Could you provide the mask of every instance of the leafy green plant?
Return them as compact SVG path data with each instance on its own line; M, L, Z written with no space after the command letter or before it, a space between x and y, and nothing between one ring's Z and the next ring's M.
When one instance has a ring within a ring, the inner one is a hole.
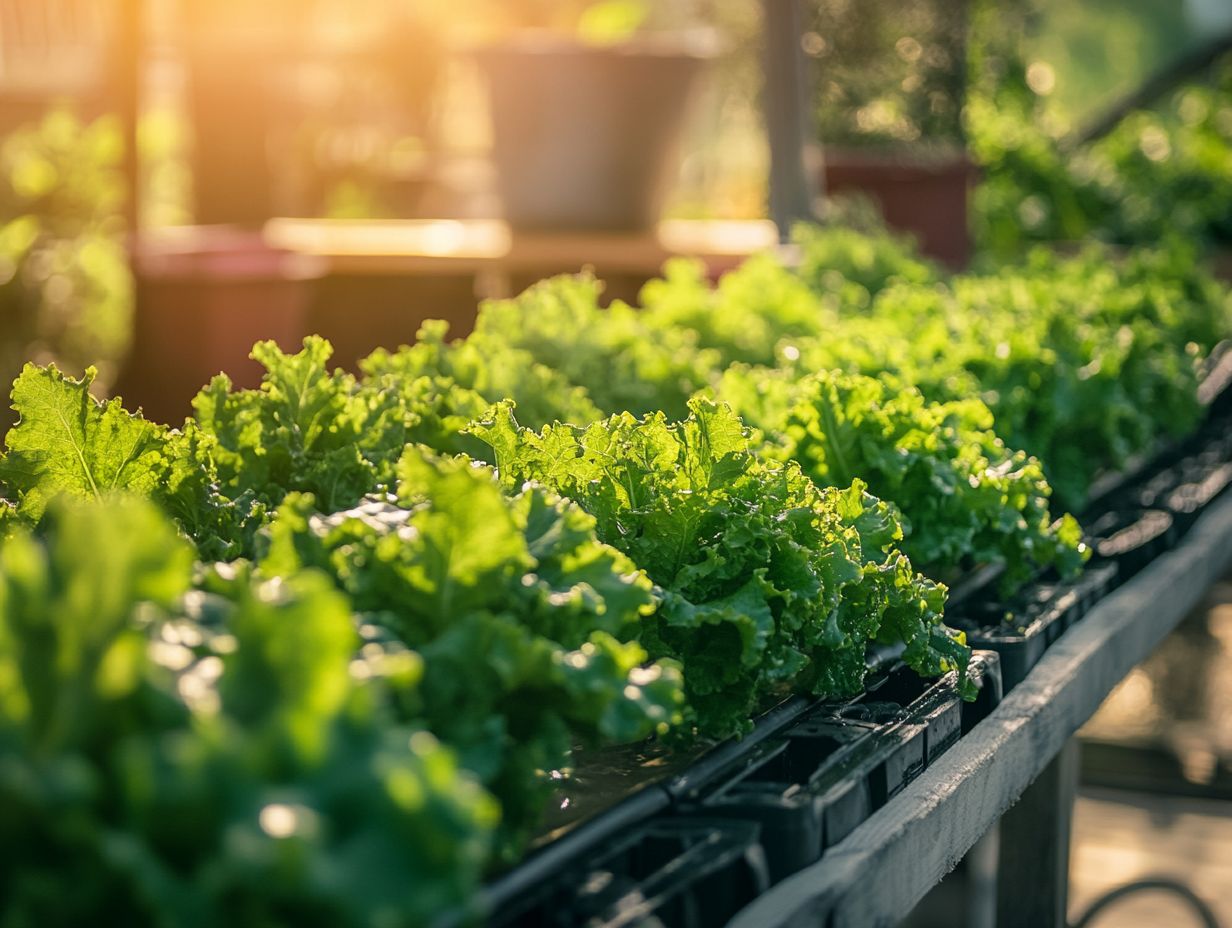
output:
M793 231L795 259L791 267L773 254L753 255L712 284L700 262L674 258L665 265L662 276L645 284L638 296L646 326L655 333L691 332L701 350L696 360L718 374L736 362L777 367L799 340L824 336L845 324L847 317L867 312L874 297L892 284L934 285L945 279L940 269L919 258L910 243L883 230L867 234L840 227L798 224Z
M1008 448L992 430L993 414L977 399L931 404L918 391L887 376L876 378L830 372L792 379L774 371L732 368L723 379L719 391L750 422L765 430L767 455L796 462L818 485L844 487L857 478L867 481L870 492L898 508L903 530L902 550L929 576L954 580L957 570L993 562L1004 566L1003 589L1013 590L1040 569L1055 565L1067 576L1079 569L1086 553L1076 521L1068 514L1055 522L1049 510L1050 489L1038 460Z
M490 404L510 397L518 397L522 416L537 427L557 420L583 423L603 418L583 387L570 382L561 372L537 361L529 351L506 344L500 337L476 333L464 339L447 342L448 323L432 319L420 329L414 345L394 352L378 349L360 363L363 371L374 388L404 390L426 376L435 384L454 384L463 389L452 392L459 412L441 425L454 433L453 422L473 419ZM458 449L479 457L486 449L481 443L473 441ZM455 437L454 441L465 442L465 438ZM423 438L419 440L443 448Z
M646 326L655 333L688 331L705 354L701 357L718 372L736 362L766 365L776 364L782 344L789 339L820 335L833 313L802 280L771 255L753 256L712 285L701 262L675 258L665 265L662 277L649 281L641 290L640 301Z
M493 357L503 357L509 349L527 353L531 359L560 374L570 384L584 388L589 401L606 415L627 411L637 415L662 410L670 419L685 416L687 398L704 384L718 359L696 349L696 340L689 330L678 327L653 327L636 310L617 300L605 309L599 305L602 286L592 275L558 276L535 284L514 300L487 301L480 309L473 338ZM510 397L522 403L523 397L517 392Z
M793 228L793 241L799 253L796 270L800 278L822 297L839 294L838 310L843 311L866 309L871 299L893 284L928 286L944 281L946 274L941 268L921 256L912 241L884 227L862 232L840 226L802 223ZM861 289L853 292L852 284Z
M57 500L36 534L21 528L0 544L0 804L0 890L6 918L16 924L75 925L94 920L135 925L219 923L333 925L421 925L470 900L482 873L497 812L494 803L427 732L395 722L387 707L416 688L417 660L366 662L364 674L351 672L358 640L345 599L321 576L301 574L261 583L236 570L216 579L214 592L190 591L192 551L150 504L112 498L103 503Z
M513 489L532 479L567 495L595 517L598 538L628 553L661 589L660 605L640 636L652 657L670 657L681 662L691 719L703 734L718 736L749 730L752 715L766 699L795 689L829 697L859 692L865 676L865 645L871 639L904 642L906 660L924 674L965 667L968 653L960 638L940 624L946 591L915 573L896 545L902 533L890 508L866 493L860 480L845 489L819 489L793 464L776 464L755 457L739 419L726 407L694 399L687 419L671 424L661 412L638 419L626 413L588 427L550 426L538 433L519 428L508 403L499 405L471 430L493 446L502 482Z
M501 802L503 813L501 848L507 859L514 859L537 823L557 777L568 771L573 742L623 743L666 732L678 718L681 695L678 671L670 664L647 664L647 654L637 643L645 617L655 606L649 583L628 558L595 540L594 520L571 503L532 487L506 498L491 474L463 459L440 459L410 446L399 463L399 504L374 500L352 510L326 515L314 514L312 497L289 496L271 527L271 545L260 569L275 575L295 574L302 566L319 567L333 576L368 624L377 626L423 656L423 675L413 715L458 752L464 768L477 772Z
M212 454L225 493L233 498L247 492L275 507L290 489L316 493L327 509L345 508L391 477L391 468L407 439L408 415L396 398L362 393L354 377L340 370L330 371L327 364L332 349L326 340L310 336L299 354L285 355L272 341L256 344L252 355L267 368L260 389L232 391L229 378L221 373L192 401L198 424L216 443Z
M0 379L8 384L26 360L53 361L76 371L95 364L102 372L102 385L111 384L128 345L133 288L124 243L121 210L123 186L119 170L121 144L118 126L107 118L85 125L65 111L54 111L37 124L16 130L0 142L0 319ZM0 412L0 426L8 425L8 414Z
M1154 245L1171 237L1197 246L1226 245L1232 238L1232 223L1224 206L1232 195L1232 122L1227 115L1232 98L1232 56L1226 56L1201 76L1124 117L1106 136L1077 146L1061 134L1073 119L1049 98L1049 89L1032 80L1031 67L1048 69L1047 62L1031 61L1025 46L1032 36L1030 4L978 3L973 29L971 91L965 118L972 156L981 167L981 180L973 194L973 220L979 246L998 259L1018 256L1033 243L1096 239L1122 245ZM1019 28L1006 27L1007 17Z
M996 273L959 275L926 287L897 283L881 291L864 312L843 312L831 320L826 334L796 341L788 366L799 373L835 369L874 376L887 371L936 402L980 397L993 412L995 430L1009 447L1022 449L1040 460L1062 506L1075 510L1084 504L1089 483L1100 473L1120 469L1134 455L1148 449L1163 435L1181 436L1193 428L1202 412L1196 394L1198 363L1232 327L1230 295L1194 264L1191 252L1175 247L1137 250L1123 258L1096 248L1069 259L1037 251L1022 265L1003 268Z
M248 545L264 511L250 496L230 500L217 491L217 476L209 451L213 441L190 421L182 431L172 430L124 410L119 400L99 401L89 393L96 372L90 367L81 379L68 378L51 365L41 368L29 363L13 385L12 400L21 420L6 434L6 452L0 459L0 487L14 516L32 524L41 520L50 502L59 494L101 500L114 491L124 491L154 498L195 539L203 556L214 558L234 557Z

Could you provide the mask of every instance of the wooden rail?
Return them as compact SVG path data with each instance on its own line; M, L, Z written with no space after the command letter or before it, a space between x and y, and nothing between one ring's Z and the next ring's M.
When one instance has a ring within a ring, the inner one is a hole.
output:
M354 274L409 274L511 272L577 269L589 265L597 268L656 274L666 259L685 254L727 269L754 253L774 247L778 241L775 225L767 220L734 220L728 221L666 220L650 231L625 233L514 231L502 220L335 220L280 218L267 221L263 233L269 245L328 259L332 272Z
M735 916L728 928L823 926L827 928L871 928L896 925L981 837L1002 819L997 925L1001 928L1043 928L1063 924L1069 812L1073 780L1071 735L1091 716L1111 690L1189 613L1232 563L1232 496L1214 505L1177 546L1100 604L1055 643L1023 682L989 716L906 789L815 864L785 880ZM1014 861L1034 862L1033 869L1023 870ZM1021 799L1016 814L1005 815Z

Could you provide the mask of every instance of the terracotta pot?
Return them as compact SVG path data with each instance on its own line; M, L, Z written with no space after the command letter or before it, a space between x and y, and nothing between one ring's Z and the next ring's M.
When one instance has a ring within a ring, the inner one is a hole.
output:
M968 210L970 187L978 171L965 153L917 159L906 156L826 147L824 154L824 183L827 194L851 192L865 194L878 204L890 228L914 235L923 253L955 269L962 269L968 262L971 252Z
M132 250L137 295L132 349L116 389L130 406L141 406L149 419L176 423L191 412L190 399L217 373L226 372L238 387L255 387L260 381L262 368L248 356L255 341L272 338L285 350L297 350L305 334L310 281L324 274L324 262L267 246L258 233L223 227L183 227L144 238Z
M1212 250L1210 257L1210 267L1213 274L1219 279L1228 283L1232 283L1232 249L1225 246Z
M658 221L666 193L678 170L678 145L704 55L680 43L632 42L609 47L592 47L557 39L533 37L479 50L476 55L489 81L498 187L506 220L518 228L632 231L649 229Z

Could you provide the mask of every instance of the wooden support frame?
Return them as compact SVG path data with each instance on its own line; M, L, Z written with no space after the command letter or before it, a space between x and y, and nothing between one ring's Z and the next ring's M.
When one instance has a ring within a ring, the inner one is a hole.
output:
M732 928L817 926L821 928L889 928L899 921L1017 801L1038 809L1052 793L1052 818L1035 824L1038 835L1055 849L1068 842L1068 827L1056 803L1066 787L1068 758L1055 760L1116 684L1141 662L1194 607L1232 564L1232 497L1226 497L1204 514L1179 545L1102 602L1055 644L1023 682L1013 690L994 712L916 780L818 862L787 879L756 900L729 923ZM1054 890L1041 904L1055 915L1065 903ZM1045 928L1053 922L1046 920L1002 921ZM1003 867L999 884L1003 894L1014 875ZM1013 823L1022 816L1006 816L1011 835L1025 833ZM1027 795L1034 782L1042 792ZM1024 892L1036 892L1036 886L1022 886Z
M1068 894L1070 836L1079 762L1077 742L1072 737L999 822L996 900L996 925L1000 928L1035 928L1066 925Z

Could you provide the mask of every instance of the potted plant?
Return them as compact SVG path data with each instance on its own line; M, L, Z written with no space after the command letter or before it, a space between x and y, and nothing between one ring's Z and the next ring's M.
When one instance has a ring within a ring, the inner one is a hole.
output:
M824 182L826 193L862 193L877 202L889 226L914 234L924 252L956 268L965 264L970 251L967 215L969 187L975 170L965 148L962 118L966 80L966 3L961 0L930 0L909 4L879 0L823 0L816 4L813 28L802 37L806 53L816 60L816 119L824 149Z
M642 0L605 0L595 3L522 5L509 34L476 50L476 57L488 81L493 124L493 152L504 216L514 227L626 231L648 229L658 221L666 191L678 168L677 149L702 64L712 51L708 35L673 22L672 4L651 4Z

